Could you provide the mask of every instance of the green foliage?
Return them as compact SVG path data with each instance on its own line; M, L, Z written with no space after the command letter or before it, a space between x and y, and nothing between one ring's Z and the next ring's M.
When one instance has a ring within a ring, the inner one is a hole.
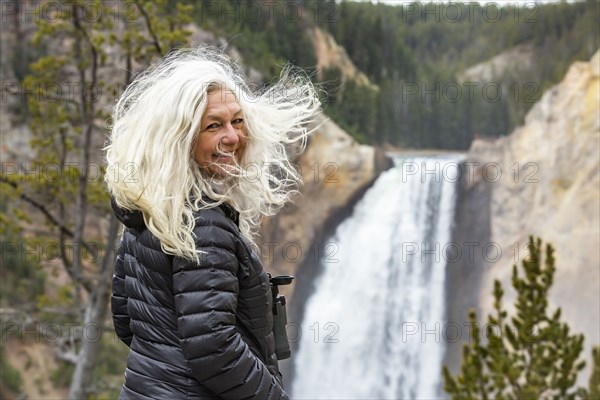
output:
M43 293L46 280L46 275L41 266L37 257L38 252L23 236L22 232L18 229L9 229L9 227L17 225L14 217L4 213L7 205L3 200L0 209L0 214L3 218L5 227L0 234L0 241L2 248L2 267L0 273L0 306L4 307L11 306L22 306L30 304L39 295Z
M324 68L321 72L321 86L320 99L325 110L331 107L329 114L334 117L336 109L334 106L341 101L342 74L338 68Z
M320 97L324 111L360 143L368 143L374 141L377 129L377 111L378 88L372 85L360 84L350 79L343 80L341 71L336 68L325 68L321 73L321 86Z
M586 363L579 359L583 346L583 335L571 334L568 325L560 322L561 308L550 313L548 309L548 293L553 283L555 268L554 250L550 244L546 245L544 259L541 240L531 237L528 245L529 255L522 263L522 274L513 266L512 285L518 294L515 305L516 313L510 319L502 303L504 291L499 281L494 282L494 315L489 315L486 331L481 333L474 310L469 314L471 342L463 347L463 358L460 374L454 378L444 366L445 390L455 399L531 399L550 398L573 399L586 393L584 389L574 389L577 375Z
M597 346L593 348L592 355L593 369L589 381L589 387L587 393L582 393L582 397L587 400L600 399L600 347Z
M27 245L21 237L14 241L3 241L4 251L0 294L2 299L1 303L3 306L12 305L23 306L32 302L36 297L44 292L44 287L46 279L46 275L39 264L28 255ZM7 246L11 246L9 250Z
M57 361L57 367L51 372L50 377L52 382L55 387L64 388L68 387L71 381L75 366L73 364L63 361Z
M18 393L22 391L23 381L19 371L10 365L4 354L3 344L0 344L0 384L6 387L10 390L14 392ZM1 389L0 392L4 392Z
M213 31L240 50L246 64L258 69L264 75L265 81L269 81L278 76L283 66L288 63L307 69L313 68L316 63L316 59L311 41L305 28L310 22L305 9L300 9L301 5L290 5L283 2L270 3L254 0L225 0L218 2L194 2L194 20L202 27Z
M376 102L378 91L376 87L360 84L353 80L348 79L343 86L339 102L333 104L336 109L337 121L352 135L361 143L375 142L376 124Z

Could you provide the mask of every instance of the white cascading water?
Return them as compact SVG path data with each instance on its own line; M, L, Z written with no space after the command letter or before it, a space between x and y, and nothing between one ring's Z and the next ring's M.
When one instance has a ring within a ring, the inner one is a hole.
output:
M321 261L322 273L316 282L314 294L307 299L303 321L295 338L300 344L294 357L295 373L292 390L294 399L443 399L441 370L445 347L443 337L445 315L444 288L446 261L444 249L450 238L458 176L459 156L396 158L394 168L382 174L355 207L353 214L340 225L326 247Z

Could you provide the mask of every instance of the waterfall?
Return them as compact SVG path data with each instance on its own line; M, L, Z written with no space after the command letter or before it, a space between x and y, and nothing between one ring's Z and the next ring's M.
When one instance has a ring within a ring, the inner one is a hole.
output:
M294 354L295 374L292 390L293 399L432 399L443 398L441 369L444 352L445 245L449 243L455 203L455 191L459 175L459 156L395 158L395 167L383 173L355 207L353 214L341 224L327 244L321 258L321 273L315 285L315 292L307 299L303 321L290 338L299 342L298 351Z

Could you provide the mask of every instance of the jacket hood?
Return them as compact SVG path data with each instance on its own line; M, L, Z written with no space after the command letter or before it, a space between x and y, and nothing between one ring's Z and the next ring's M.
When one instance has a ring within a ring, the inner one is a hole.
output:
M118 206L115 200L111 196L111 206L115 215L120 222L129 228L135 228L137 229L145 227L145 224L142 212L140 211L134 211L126 210Z

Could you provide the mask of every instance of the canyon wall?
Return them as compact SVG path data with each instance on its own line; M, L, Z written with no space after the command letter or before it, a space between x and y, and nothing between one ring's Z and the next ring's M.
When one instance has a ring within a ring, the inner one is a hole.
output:
M549 311L561 306L563 320L569 324L572 332L585 334L584 355L589 365L580 377L580 384L588 381L591 346L600 344L600 75L600 51L588 62L576 62L570 68L562 82L548 90L526 116L525 123L508 136L493 141L475 140L470 148L467 158L462 178L453 239L458 243L473 242L481 243L475 248L474 257L468 260L464 252L461 265L450 265L448 277L448 319L461 325L465 321L468 308L477 307L479 320L492 311L493 302L492 291L494 278L500 280L506 290L505 305L511 305L516 296L511 284L512 265L521 261L527 254L526 247L529 235L538 236L555 247L556 265L555 283L550 293ZM449 343L447 361L455 371L460 357L460 343Z

